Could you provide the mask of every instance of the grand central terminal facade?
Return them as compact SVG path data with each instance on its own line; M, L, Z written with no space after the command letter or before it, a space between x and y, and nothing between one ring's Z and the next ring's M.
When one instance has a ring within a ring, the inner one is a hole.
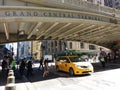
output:
M120 12L119 10L103 6L96 5L91 3L79 0L1 0L0 3L0 44L5 43L22 41L39 40L59 40L82 41L95 44L100 45L107 47L110 47L114 42L119 40L120 32Z

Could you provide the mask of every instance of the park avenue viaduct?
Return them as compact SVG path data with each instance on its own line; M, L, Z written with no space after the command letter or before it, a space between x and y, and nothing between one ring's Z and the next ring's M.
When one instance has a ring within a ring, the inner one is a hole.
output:
M104 46L109 47L114 43L112 42L119 40L120 34L120 12L119 10L107 7L104 7L87 2L79 0L0 0L0 44L10 42L22 41L35 40L70 40L83 41L100 45ZM25 34L23 35L18 35L20 36L17 35L21 33Z

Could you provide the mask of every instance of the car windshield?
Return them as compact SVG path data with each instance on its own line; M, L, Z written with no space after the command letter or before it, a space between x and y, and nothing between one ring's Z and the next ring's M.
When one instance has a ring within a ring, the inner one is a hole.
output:
M86 62L86 60L82 58L78 57L69 57L72 63L73 62Z

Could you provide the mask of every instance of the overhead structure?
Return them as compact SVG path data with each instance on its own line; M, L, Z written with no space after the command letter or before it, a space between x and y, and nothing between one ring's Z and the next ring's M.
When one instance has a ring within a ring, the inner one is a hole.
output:
M19 41L38 40L69 40L82 41L96 44L104 46L109 47L113 44L114 41L120 40L120 10L118 10L111 8L99 6L91 3L79 0L6 0L7 1L5 2L0 2L0 44L5 43L14 42L18 41L19 37ZM24 31L24 36L20 37L19 36L18 32L20 31ZM6 1L4 0L2 0L2 1Z

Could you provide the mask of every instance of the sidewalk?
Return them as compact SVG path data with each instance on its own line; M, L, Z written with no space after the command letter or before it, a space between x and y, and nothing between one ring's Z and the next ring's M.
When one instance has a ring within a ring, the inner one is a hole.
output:
M92 63L92 64L94 68L95 73L96 72L108 70L120 68L120 63L107 63L105 68L102 67L101 63Z

